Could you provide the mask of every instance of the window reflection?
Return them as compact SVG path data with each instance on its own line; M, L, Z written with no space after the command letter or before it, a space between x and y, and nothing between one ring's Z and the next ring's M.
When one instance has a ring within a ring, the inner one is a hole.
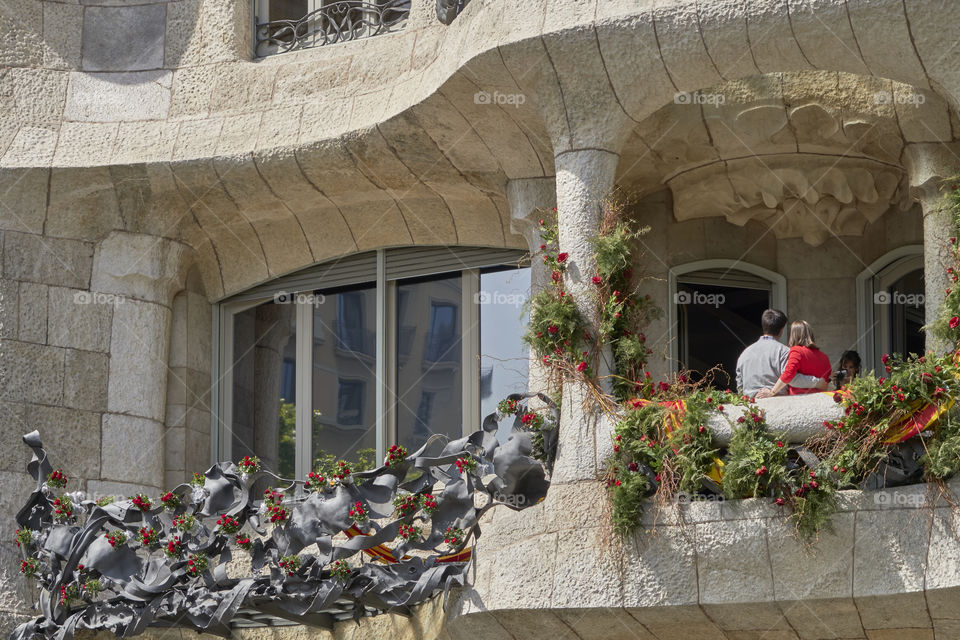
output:
M526 328L528 315L524 306L529 297L530 285L530 269L524 268L481 273L477 301L479 305L480 333L480 419L496 411L499 401L512 393L527 391L529 368L529 354L527 345L521 340ZM504 421L497 436L501 441L505 441L512 426L511 421Z
M462 292L460 274L453 277L432 278L400 281L397 287L396 405L397 441L412 450L421 446L432 434L439 433L456 439L461 433L462 412L461 322Z
M375 335L376 303L375 286L371 284L345 290L326 292L313 310L312 381L313 418L312 423L312 459L314 468L323 467L332 459L345 459L355 462L363 456L373 461L376 442L376 414Z
M236 314L234 320L232 415L231 433L233 458L237 460L246 455L258 456L266 468L275 469L283 477L293 477L295 460L295 371L296 354L295 305L269 302Z

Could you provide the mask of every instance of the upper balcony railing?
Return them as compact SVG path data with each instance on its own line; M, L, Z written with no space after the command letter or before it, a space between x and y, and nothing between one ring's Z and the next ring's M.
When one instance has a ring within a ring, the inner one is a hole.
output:
M357 0L336 0L332 2L323 2L316 8L299 17L272 20L257 24L256 37L256 55L260 56L351 41L401 30L409 19L411 0L375 0L368 2ZM315 6L312 1L309 6Z

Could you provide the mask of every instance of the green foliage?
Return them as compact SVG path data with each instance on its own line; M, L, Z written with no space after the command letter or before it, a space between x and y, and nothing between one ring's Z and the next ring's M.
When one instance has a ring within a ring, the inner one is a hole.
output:
M948 479L960 472L960 420L955 412L948 412L939 422L935 431L934 436L927 445L927 454L919 461L924 465L926 476L933 479L944 480Z
M281 398L278 415L279 438L278 453L278 475L285 478L293 478L295 473L294 469L296 444L296 405ZM335 455L327 453L321 449L315 450L313 464L314 471L327 478L333 477L338 459ZM376 450L372 448L357 449L355 457L346 459L352 471L361 471L376 467ZM313 418L313 442L320 442L323 425L320 419L320 412L315 410Z
M609 491L612 510L612 524L615 532L623 536L628 535L637 528L644 509L645 502L650 489L650 481L644 473L637 471L617 475L619 484L612 484Z
M573 358L578 354L586 325L572 297L552 289L543 289L534 294L530 302L530 321L524 339L538 356L546 362L556 359Z
M783 439L768 432L762 414L758 408L750 407L751 412L739 426L735 427L725 462L723 480L723 493L729 499L742 498L766 497L783 498L790 493L791 478L787 466L787 455L788 449Z
M952 283L946 291L946 295L943 302L936 315L936 319L924 329L945 342L956 346L960 340L960 286L958 286L958 265L948 269L948 278ZM955 259L958 255L957 235L960 235L960 178L954 177L944 183L944 200L942 205L950 216L953 228L953 235L950 239Z

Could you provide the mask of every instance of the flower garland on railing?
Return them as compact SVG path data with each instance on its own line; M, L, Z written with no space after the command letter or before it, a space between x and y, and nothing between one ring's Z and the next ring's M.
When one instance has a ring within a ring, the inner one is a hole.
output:
M436 435L414 453L399 445L390 448L381 466L356 472L344 461L310 473L305 481L285 481L263 468L259 460L250 456L237 463L222 463L154 499L142 493L122 501L88 500L80 492L64 493L69 482L62 470L53 471L36 430L23 438L35 453L28 468L37 486L17 516L16 542L22 557L21 574L40 581L40 617L19 626L11 640L70 640L76 629L109 630L123 637L139 634L148 626L178 627L229 635L232 623L263 624L264 620L290 619L330 629L334 622L389 610L403 611L457 584L462 585L473 550L466 545L481 534L477 522L488 509L501 504L518 511L543 500L549 486L545 466L531 457L536 434L545 459L552 460L559 411L549 398L534 393L511 396L515 419L507 441L502 447L496 436L506 415L492 414L484 420L482 430L451 442ZM239 558L249 558L251 573L241 578L228 577L226 564ZM525 402L536 394L544 409L531 412ZM346 558L367 555L370 561L351 565ZM264 481L282 484L263 489Z
M672 382L644 385L636 398L620 405L614 437L614 449L605 476L612 507L613 528L624 536L636 530L648 499L662 505L676 502L679 497L718 494L729 499L766 497L782 508L802 536L816 535L837 509L836 494L841 489L873 487L924 480L938 483L960 472L960 421L949 412L960 392L960 287L948 288L937 321L927 329L952 346L952 352L883 356L884 376L863 375L833 396L843 408L843 419L823 422L824 432L799 446L787 444L783 436L770 432L762 411L747 399L728 392L716 393L687 383L682 375ZM734 435L725 453L716 450L708 418L718 415L727 417ZM960 191L954 183L944 197L956 229L960 229ZM955 236L951 238L955 265L946 269L952 282L957 282L960 271L960 253ZM743 407L742 415L732 419L728 406ZM916 463L901 451L910 447L918 454Z

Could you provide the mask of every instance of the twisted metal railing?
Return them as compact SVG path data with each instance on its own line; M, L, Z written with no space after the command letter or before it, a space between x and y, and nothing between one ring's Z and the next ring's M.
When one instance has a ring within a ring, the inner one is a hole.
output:
M252 460L215 464L192 484L182 484L159 498L140 496L114 502L89 500L80 492L64 492L68 477L51 466L37 430L23 437L35 454L27 467L37 485L17 517L22 573L40 580L39 617L17 627L10 640L70 640L77 629L108 630L125 638L152 627L178 627L230 637L233 627L272 625L289 621L331 629L335 621L391 611L407 614L411 607L464 582L473 548L466 545L481 535L477 523L485 511L501 503L517 511L542 501L549 487L548 468L555 454L558 411L549 399L536 393L509 397L513 409L535 395L547 405L547 416L532 429L529 409L520 405L509 438L501 445L495 437L504 414L487 416L481 431L445 444L439 435L411 455L395 446L379 468L352 473L341 465L332 479L311 474L305 481L284 480L257 467ZM264 480L281 483L255 499L253 486L262 487Z
M450 25L454 20L464 9L471 0L436 0L436 12L438 20L445 25Z
M277 20L257 25L256 52L258 56L312 47L317 47L371 37L402 29L408 19L410 10L410 0L388 0L367 2L358 0L337 0L324 5L300 18Z

